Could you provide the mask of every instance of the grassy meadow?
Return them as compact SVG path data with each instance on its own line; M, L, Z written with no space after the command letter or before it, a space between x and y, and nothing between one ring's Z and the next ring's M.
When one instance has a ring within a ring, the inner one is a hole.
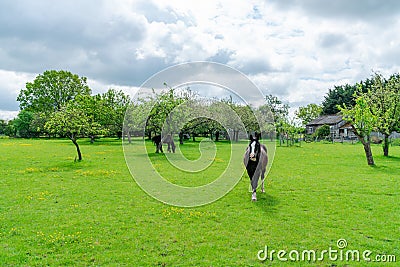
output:
M273 164L266 180L266 194L259 193L257 202L250 202L249 178L244 174L237 186L223 198L211 204L194 208L183 208L166 205L150 197L135 183L126 165L120 140L110 139L101 139L92 144L86 139L79 140L83 156L83 162L75 162L75 148L70 140L22 139L5 139L0 140L0 266L283 266L365 266L366 262L324 260L312 262L302 261L298 262L260 261L256 254L267 245L270 250L318 250L337 249L337 240L343 238L348 242L346 249L372 251L371 258L379 254L396 256L399 263L400 256L400 146L390 147L390 158L383 158L380 145L373 146L376 167L367 166L362 145L343 144L303 143L301 147L277 147ZM188 175L184 180L169 166L165 155L150 153L150 158L159 171L170 177L171 181L184 185L201 184L226 165L227 142L216 143L218 161L207 169L208 174ZM198 143L189 142L180 148L188 158L196 159L199 155ZM396 262L382 264L371 262L368 266L396 266ZM247 142L239 143L245 149Z

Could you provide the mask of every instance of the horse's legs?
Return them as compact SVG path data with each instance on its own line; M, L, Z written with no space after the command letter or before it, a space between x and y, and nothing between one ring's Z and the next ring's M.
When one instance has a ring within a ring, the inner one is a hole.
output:
M164 154L162 146L162 142L161 141L158 145L159 150L162 154L163 152Z
M159 153L159 147L160 149L159 144L160 143L155 143L156 145L156 153Z
M257 201L256 192L253 192L252 195L252 201Z
M257 200L256 195L256 190L258 185L259 173L260 172L256 171L253 176L251 180L252 192L252 201L256 201Z
M265 193L264 183L265 175L265 170L262 170L261 173L261 192L264 193Z
M171 144L172 148L172 152L175 153L176 146L175 145L173 141L172 142Z

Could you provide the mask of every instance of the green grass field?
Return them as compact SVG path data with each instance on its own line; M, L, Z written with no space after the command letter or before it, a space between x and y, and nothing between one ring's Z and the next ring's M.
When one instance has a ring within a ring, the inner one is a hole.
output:
M100 140L91 145L88 140L79 140L84 158L83 162L74 162L75 148L69 140L42 140L0 139L0 266L270 266L282 266L284 262L277 260L260 262L256 254L267 245L269 250L318 250L337 249L336 240L343 238L348 242L347 250L372 250L371 258L378 254L395 256L400 260L400 146L390 147L391 158L383 158L380 145L372 147L377 167L368 167L361 145L308 143L298 147L277 147L274 161L266 183L266 194L259 193L257 202L250 202L249 181L246 173L235 188L223 198L211 204L194 208L180 208L163 204L144 193L131 177L125 162L121 142L113 139ZM331 261L326 257L324 261L309 262L305 261L285 263L292 266L365 266L366 262ZM150 156L158 169L171 177L171 181L188 185L188 180L177 179L173 168L168 168L165 156L152 154ZM224 166L226 142L217 143L217 161L203 177L207 179ZM198 143L189 143L181 147L184 154L195 159L199 154ZM396 266L396 263L369 263L373 266ZM193 184L202 183L197 176L193 175Z

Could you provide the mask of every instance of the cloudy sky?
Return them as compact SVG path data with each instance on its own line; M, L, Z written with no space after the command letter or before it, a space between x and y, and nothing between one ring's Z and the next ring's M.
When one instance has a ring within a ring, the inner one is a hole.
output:
M327 91L335 85L357 82L370 76L373 70L387 75L400 71L400 0L337 0L333 1L315 0L194 1L130 0L107 1L95 0L75 0L63 1L41 0L1 0L0 5L0 118L11 118L19 108L16 98L21 88L39 74L51 69L63 69L87 77L94 93L103 92L111 87L128 91L139 86L155 73L180 62L211 61L225 64L244 73L266 94L276 95L294 108L311 103L320 103Z

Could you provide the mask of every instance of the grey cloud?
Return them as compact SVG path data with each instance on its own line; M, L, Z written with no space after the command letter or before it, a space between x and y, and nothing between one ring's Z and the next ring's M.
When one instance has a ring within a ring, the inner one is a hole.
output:
M114 16L105 9L101 1L71 1L65 2L43 1L1 1L0 6L0 68L16 71L39 73L46 69L65 69L74 70L84 76L90 75L94 78L117 83L121 73L128 71L117 72L114 68L124 66L133 72L137 70L134 51L136 47L146 34L144 22L136 18L131 21L118 16ZM100 78L94 71L98 68L102 69L106 68L110 71L103 71ZM129 80L132 75L128 75L124 80ZM98 63L101 67L95 66L94 62ZM89 64L91 68L87 68Z
M233 60L229 62L233 66L237 68L242 72L246 74L251 75L255 74L262 73L266 74L267 73L276 71L270 63L266 58L257 58L255 59L246 59L242 61L236 62L238 61Z
M330 49L344 49L347 51L351 51L351 45L349 41L345 35L337 33L321 33L318 39L318 44L321 48Z
M166 69L155 76L144 84L144 88L164 88L164 81L171 87L179 87L185 84L189 85L193 83L199 84L201 83L218 84L233 91L238 97L244 99L246 103L250 103L256 106L264 102L261 92L258 89L247 77L231 68L221 64L206 62L193 62L195 63L182 64Z
M273 68L267 60L259 59L260 60L255 60L246 62L243 66L239 67L240 70L245 73L248 74L267 73L275 70Z
M276 84L268 84L268 82L266 82L266 87L264 88L260 88L264 95L269 95L271 94L278 97L281 100L286 98L289 94L289 92L290 84L285 82L286 83Z
M379 0L338 0L332 1L310 0L273 0L272 2L278 7L283 10L292 9L301 9L304 13L320 17L327 17L335 19L339 18L339 17L351 20L361 20L370 21L385 20L400 13L400 1L394 0L387 0L383 1Z
M17 101L16 103L17 94L11 93L6 90L2 89L0 89L1 92L0 93L1 94L0 101L0 110L10 110L14 111L19 110L19 106Z
M227 49L220 49L216 54L211 57L210 56L207 60L209 61L216 62L224 64L227 64L231 59L231 57L234 53L234 51L231 51Z

